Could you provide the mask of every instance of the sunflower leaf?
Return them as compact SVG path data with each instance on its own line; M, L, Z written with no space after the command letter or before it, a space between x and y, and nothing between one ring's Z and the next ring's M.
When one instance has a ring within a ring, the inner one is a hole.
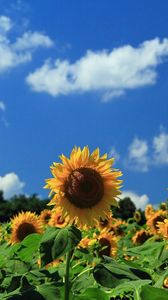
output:
M105 256L105 262L103 263L98 264L94 269L93 274L96 281L103 286L113 288L124 282L127 282L132 280L145 279L151 279L150 275L145 271L141 268L139 268L133 267L133 264L119 263L109 258L107 260Z
M55 238L54 244L52 248L52 255L53 259L55 259L61 256L67 252L73 249L78 244L81 239L81 234L80 230L79 230L73 226L68 227L70 228L65 228L61 229Z
M40 234L34 233L29 235L20 243L20 248L18 249L17 254L20 259L25 262L31 262L33 257L36 255L37 255L40 243L41 238L42 236Z
M61 228L48 228L42 238L40 246L41 261L42 267L56 259L63 255L67 252L73 249L79 242L81 238L81 232L76 227L72 226L69 226L71 227L59 229Z

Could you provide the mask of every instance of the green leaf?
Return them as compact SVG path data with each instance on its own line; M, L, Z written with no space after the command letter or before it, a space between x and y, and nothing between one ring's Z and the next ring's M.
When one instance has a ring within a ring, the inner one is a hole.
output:
M150 300L148 299L157 300L167 300L168 298L168 291L167 291L164 289L157 288L149 286L143 286L141 292L140 297L141 295L141 300Z
M93 275L93 274L90 273L88 269L88 272L80 275L79 273L78 277L74 280L72 287L72 293L76 295L82 293L88 288L92 286L95 282Z
M42 299L49 300L53 300L60 299L60 292L58 288L59 287L57 287L52 283L50 284L45 284L41 285L36 288L39 294L40 293L44 298Z
M20 286L22 276L14 276L10 278L12 279L11 280L9 285L6 290L8 291L6 292L11 292L19 288Z
M25 262L15 259L9 259L6 263L6 270L11 273L11 272L17 274L15 273L19 274L23 274L27 272L28 270L28 266Z
M96 300L108 300L110 299L108 295L103 291L98 288L89 288L81 295L72 297L72 300L89 300L87 299Z
M126 254L131 255L150 256L154 256L155 258L159 256L163 246L167 243L165 242L159 242L153 241L155 242L147 241L142 245L137 247L130 248L126 250Z
M76 227L72 226L68 227L70 228L61 228L63 229L57 228L48 228L42 238L40 246L40 250L42 266L44 266L49 263L63 255L67 252L73 249L79 242L81 238L81 232Z
M158 288L161 288L163 285L164 280L167 276L168 278L168 269L166 270L164 271L166 272L164 272L158 276L158 280L156 282L154 286Z
M18 249L17 254L20 259L25 262L31 262L33 257L36 255L37 255L39 249L41 238L42 240L42 235L35 233L28 235L20 244L20 248Z
M47 264L53 261L52 252L51 250L54 244L54 242L55 238L58 233L60 229L52 227L49 227L45 232L41 240L40 247L41 263L43 268L46 264Z
M122 297L123 296L124 298L124 295L129 293L133 294L134 298L132 299L137 300L141 300L140 295L141 288L142 286L150 284L152 282L149 280L138 280L134 281L129 281L129 285L128 282L125 282L119 285L114 289L112 291L110 295L114 297L118 297L118 296Z
M132 263L130 267L128 264L120 263L117 262L112 259L108 258L109 259L105 259L105 263L101 263L97 265L94 269L93 274L96 281L103 286L113 288L126 281L142 279L151 279L150 275L140 268L134 268Z

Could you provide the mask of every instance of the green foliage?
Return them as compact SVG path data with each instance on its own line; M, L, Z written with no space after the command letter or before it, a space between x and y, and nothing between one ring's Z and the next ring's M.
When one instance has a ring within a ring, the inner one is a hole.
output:
M0 191L0 222L5 222L9 221L11 217L17 214L22 211L30 211L34 212L38 214L44 209L46 208L46 204L48 203L48 199L46 200L41 200L36 194L30 195L32 196L20 195L16 195L9 199L4 199L3 193L4 192Z
M129 197L125 197L127 198L121 199L119 201L119 207L112 207L113 216L116 218L120 218L124 220L126 220L133 217L134 213L136 209L135 205L134 204Z
M103 286L111 288L114 288L120 284L124 282L127 282L132 280L147 279L151 280L151 279L150 275L141 268L135 268L133 264L119 263L112 259L106 257L105 261L97 265L94 270L93 274L97 282Z
M42 238L40 246L40 251L42 267L49 263L63 255L74 248L79 242L81 239L81 232L76 227L72 226L71 226L67 228L58 229L60 228L48 228Z
M84 249L78 246L81 239L81 231L74 226L70 226L66 228L56 228L47 226L44 234L30 234L21 242L12 246L4 239L10 235L10 228L9 224L1 224L0 243L0 299L5 300L42 300L63 300L65 283L66 267L65 258L69 251L71 255L69 280L70 294L70 300L147 300L151 299L156 300L168 300L168 292L166 288L163 288L163 283L168 276L168 244L167 240L157 235L152 236L140 246L134 246L132 239L136 232L142 229L146 229L146 224L137 223L127 211L121 218L125 219L129 216L127 223L121 225L121 230L115 233L117 240L119 236L117 255L112 257L103 256L103 258L99 256L100 248L97 242L92 242L100 232L99 228L93 228L82 232L83 236L91 242ZM22 200L25 201L25 205L29 205L26 197L19 196L10 200L11 208L11 212L22 205ZM32 197L31 210L38 201L36 195ZM7 203L0 192L0 207ZM124 201L125 210L129 201ZM56 259L56 265L52 264Z

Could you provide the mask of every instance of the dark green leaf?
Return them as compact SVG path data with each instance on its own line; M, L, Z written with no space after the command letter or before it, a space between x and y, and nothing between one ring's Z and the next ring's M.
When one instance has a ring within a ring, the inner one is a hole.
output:
M61 299L60 296L60 292L58 288L59 287L57 287L52 283L50 284L45 284L41 285L36 288L39 294L40 293L42 295L43 299L48 300L54 300L59 299L57 300Z
M108 300L110 299L108 295L109 294L107 294L103 291L97 288L89 288L81 295L72 297L72 300L90 300L88 299L93 300Z
M42 265L43 266L49 263L63 255L67 252L74 248L79 242L81 238L81 232L76 227L72 226L68 227L70 228L64 228L60 229L56 228L49 228L45 233L41 241L40 250Z
M164 289L157 288L149 286L143 286L141 292L140 297L141 295L141 300L150 300L148 299L155 300L167 300L168 298L168 291L167 291Z
M131 280L137 280L141 278L144 279L151 279L150 275L146 272L144 271L140 268L133 268L133 264L132 263L130 267L128 264L120 263L117 262L112 259L108 258L105 263L101 263L97 265L94 269L93 274L96 281L100 284L106 287L110 287L113 288L122 283L123 282Z
M78 294L82 293L89 287L93 286L93 285L95 281L93 276L89 271L88 269L88 272L85 273L80 275L79 273L78 277L74 280L72 287L72 293L74 294Z

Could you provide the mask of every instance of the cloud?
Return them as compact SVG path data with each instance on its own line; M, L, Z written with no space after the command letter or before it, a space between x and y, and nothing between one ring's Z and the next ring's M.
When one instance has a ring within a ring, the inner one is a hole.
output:
M154 150L153 159L155 164L159 165L168 164L168 134L165 132L161 132L159 135L154 137L153 140L153 146Z
M128 148L128 152L127 165L129 168L143 172L144 172L148 171L149 167L149 162L148 149L148 145L147 141L138 138L134 138L133 142L132 142Z
M129 145L128 150L128 154L125 161L125 164L127 168L137 171L144 172L148 171L150 167L155 166L155 167L164 166L168 165L168 133L163 129L165 128L161 128L161 132L157 135L152 138L151 141L141 139L137 138L134 138L131 144Z
M0 110L5 111L6 107L4 102L2 101L0 101Z
M47 36L42 34L43 33L36 32L32 32L28 31L30 32L25 32L22 36L22 37L17 38L16 42L13 45L13 50L14 48L17 52L19 49L19 51L32 49L40 47L49 47L53 46L53 43L51 39Z
M157 75L156 67L163 62L163 58L168 55L168 39L166 38L161 41L157 38L144 42L136 48L130 45L126 45L112 50L112 51L103 50L95 52L90 50L87 51L85 55L78 60L72 63L67 60L57 60L53 62L50 60L46 60L42 66L27 76L26 81L35 92L45 92L55 97L61 95L66 95L77 92L103 91L103 101L108 101L112 98L119 97L124 94L126 90L142 87L148 85L152 85L156 83Z
M2 16L1 14L0 19L0 33L3 34L9 31L12 27L12 23L10 18L6 16Z
M1 189L4 193L4 197L8 199L14 195L19 194L23 192L23 188L25 185L26 184L19 179L18 175L12 172L13 173L9 173L3 176L0 176L0 191Z
M1 56L0 63L0 73L4 72L10 69L26 62L31 61L33 51L40 47L50 47L53 45L53 41L46 35L39 32L32 32L30 31L26 32L25 31L21 37L17 37L15 42L10 42L12 41L8 38L8 34L11 29L13 25L11 19L5 16L0 16L0 58Z
M141 195L139 195L133 191L127 190L129 191L123 191L121 195L120 196L121 199L124 199L125 197L129 197L135 205L137 209L140 209L144 210L145 208L145 207L149 201L149 197L145 194Z

